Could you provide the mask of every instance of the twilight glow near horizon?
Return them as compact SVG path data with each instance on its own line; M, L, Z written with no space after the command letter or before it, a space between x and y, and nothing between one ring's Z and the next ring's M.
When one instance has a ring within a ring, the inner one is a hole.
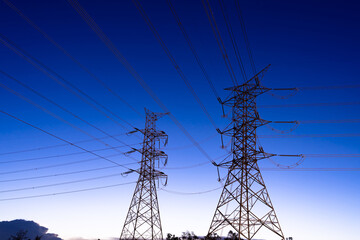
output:
M114 239L120 236L138 176L135 172L125 176L120 174L128 170L64 142L72 143L134 170L139 167L134 160L141 160L141 154L134 152L128 157L118 152L126 152L131 149L122 142L140 149L143 136L138 133L127 135L133 126L142 129L145 123L144 107L158 113L163 110L83 19L66 0L53 1L37 0L0 0L0 139L0 222L21 219L34 221L65 240L78 239ZM258 162L284 235L295 240L336 239L353 239L360 235L360 187L360 103L359 59L360 49L360 3L353 1L289 1L241 0L240 3L252 54L258 71L271 64L262 81L262 85L269 88L298 88L298 91L280 91L263 94L257 98L258 111L262 119L273 121L299 121L300 125L272 123L257 130L258 142L268 154L304 154L304 161L290 157L275 157ZM90 0L77 0L81 5L171 113L212 159L219 163L229 150L230 138L224 137L225 150L221 148L220 136L178 73L132 1ZM158 196L164 238L168 232L181 237L182 232L192 231L199 236L206 235L221 193L217 170L204 155L184 134L169 116L165 116L157 121L157 128L169 134L169 144L162 150L168 154L168 165L160 170L168 175L168 186L160 186ZM223 130L230 122L230 117L222 117L222 109L179 28L166 0L139 0L160 36L217 126ZM233 85L201 0L171 0L194 47L220 98L225 99L229 93L224 89ZM224 0L226 9L248 78L252 76L250 62L233 0ZM218 0L209 0L238 82L243 81ZM101 110L70 87L61 86L55 79L65 80L114 114ZM4 112L30 123L37 129L7 116ZM3 74L7 74L29 86L33 91ZM127 101L130 107L113 95L110 90ZM45 71L43 66L25 56L31 56L46 66ZM226 177L226 169L220 169L221 178ZM95 78L104 82L110 89L105 88ZM76 63L74 59L92 73L87 72ZM230 109L225 107L225 114L231 114ZM287 170L280 167L293 166ZM105 132L116 138L105 136ZM93 127L78 118L86 120Z

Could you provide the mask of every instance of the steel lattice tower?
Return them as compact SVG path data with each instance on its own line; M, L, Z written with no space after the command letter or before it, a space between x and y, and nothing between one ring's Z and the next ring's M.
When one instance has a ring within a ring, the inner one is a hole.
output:
M257 146L256 131L258 127L267 123L259 117L256 107L256 97L270 89L261 86L260 82L269 65L245 83L225 90L229 90L233 93L222 104L232 107L232 123L221 133L231 137L232 160L225 160L217 166L228 168L227 178L208 232L208 237L213 237L220 234L224 230L235 230L236 238L249 240L252 239L265 229L269 230L277 239L285 239L276 215L258 165L258 160L268 157L261 148Z
M162 131L156 130L156 121L161 117L165 115L165 113L155 113L145 109L146 115L146 120L145 129L141 130L137 129L131 133L139 131L144 134L143 146L141 150L135 149L129 152L139 151L142 155L141 166L139 170L135 171L139 174L139 177L128 212L123 228L120 239L145 239L162 240L163 236L157 194L156 184L160 178L167 178L167 175L155 168L156 164L159 166L161 159L165 159L164 164L165 166L167 160L167 156L164 152L160 151L160 144L164 143L166 145L168 136ZM134 170L126 173L134 172Z

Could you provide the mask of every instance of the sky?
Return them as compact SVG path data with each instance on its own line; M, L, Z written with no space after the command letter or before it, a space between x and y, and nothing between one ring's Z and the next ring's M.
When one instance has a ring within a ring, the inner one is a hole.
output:
M164 111L142 87L67 1L21 0L1 0L0 5L0 71L13 77L53 102L53 104L1 73L0 110L32 124L34 128L0 112L0 203L1 221L20 219L32 220L64 239L111 239L120 235L138 176L134 173L127 176L121 175L126 169L70 145L74 143L120 164L133 168L138 166L134 160L119 153L130 149L119 141L141 148L142 136L138 133L126 135L134 127L143 128L145 123L144 107L159 113ZM299 158L273 157L259 162L265 182L285 236L305 240L349 238L359 235L360 194L359 155L359 78L358 74L360 46L360 4L355 1L275 1L254 0L240 2L253 57L258 71L271 64L262 81L263 85L270 88L300 88L295 92L273 91L257 97L258 111L262 119L277 121L301 121L295 130L292 124L271 124L258 129L259 142L266 152L278 154L302 154L306 157L300 165ZM219 162L229 149L222 149L219 135L175 69L132 1L80 0L78 1L171 113L201 146L210 157ZM162 169L168 176L168 185L158 192L163 232L179 235L188 230L200 235L206 235L221 192L217 171L168 116L157 120L157 127L169 134L169 144L163 149L169 156L168 165ZM216 124L222 130L231 120L222 116L222 109L198 65L165 0L139 1L172 55ZM233 86L201 1L171 0L202 63L221 98L225 99L228 94L224 89ZM224 1L248 76L252 74L234 1ZM243 82L218 1L210 0L227 51L239 82ZM65 80L114 114L109 113L69 87L59 84L59 79ZM132 106L135 112L95 80L99 78L114 92ZM31 25L5 2L10 2L26 16ZM21 51L41 62L48 69L21 55ZM277 165L285 166L298 165L293 169L281 169ZM138 160L142 157L134 152L131 156ZM91 72L84 71L73 59ZM226 177L226 172L221 170L221 177ZM108 147L119 147L116 152ZM66 55L59 47L71 55ZM116 138L108 137L104 132Z

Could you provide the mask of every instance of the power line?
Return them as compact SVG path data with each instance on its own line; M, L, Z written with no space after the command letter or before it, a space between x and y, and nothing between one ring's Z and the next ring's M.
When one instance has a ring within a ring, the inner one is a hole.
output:
M16 192L21 191L38 189L42 188L46 188L56 186L66 185L75 183L86 182L96 180L113 177L118 176L119 176L119 173L115 174L107 175L95 177L82 179L64 182L49 184L35 186L29 187L20 188L14 189L0 190L0 193Z
M2 182L12 182L17 181L30 180L44 178L54 177L74 174L83 173L102 170L115 168L120 166L109 166L111 167L106 167L96 168L84 170L74 171L70 172L45 175L33 177L29 177L21 178L10 179L0 180L0 184ZM62 166L71 165L95 160L98 158L92 158L90 159L82 160L73 162L65 163L54 165L47 166L38 168L34 168L19 170L8 172L0 172L0 175L4 175L9 174L23 172L37 170L51 168ZM210 163L209 161L205 161L197 164L185 166L175 167L167 167L163 169L170 170L177 170L193 168L205 165ZM225 156L226 155L224 155L214 159L216 160L221 158ZM130 163L128 164L123 164L126 165L133 165L137 163ZM116 155L110 155L106 157L118 156Z
M218 128L215 122L202 102L196 93L190 82L185 75L178 64L168 48L161 37L148 16L145 11L144 9L138 0L133 0L133 2L136 7L148 26L155 37L163 49L169 59L181 78L184 82L191 94L192 94L196 101L200 106L202 110L205 114L216 130Z
M169 190L163 188L161 189L160 190L168 193L180 195L197 195L209 193L223 188L223 186L219 186L221 187L214 188L209 190L196 192L185 192Z
M68 146L68 144L58 144L54 145L51 145L42 147L26 149L16 151L6 152L0 153L0 156L9 155L15 154L28 152L45 150L48 149L61 147ZM168 147L165 149L170 150L180 150L192 147L193 146L195 145L191 144L189 145L185 145L177 147ZM218 136L218 134L214 134L212 135L207 137L199 141L198 143L201 144L210 140L217 136ZM75 142L73 143L77 144L95 141L94 139L87 139L89 140L84 140ZM120 134L112 135L116 137L126 135L128 134L125 133L124 134ZM99 139L104 139L111 138L106 136L104 137L99 137ZM128 144L131 146L136 145L141 143L136 143L134 144Z
M305 161L305 155L293 156L295 155L278 155L276 156L285 157L299 157L299 160L294 163L290 164L281 164L277 162L270 157L271 158L268 158L270 162L279 168L284 169L289 169L298 167L301 164Z
M232 67L230 60L226 51L226 49L216 22L215 18L211 9L211 6L208 0L202 0L202 3L204 8L210 24L214 35L221 53L227 69L229 74L232 81L235 86L239 84L237 82L236 76Z
M302 120L298 121L299 123L304 124L309 124L332 123L360 123L360 119L332 119L330 120Z
M208 160L212 161L211 157L207 153L197 142L192 136L182 125L169 110L143 79L140 76L127 60L115 46L112 42L103 32L97 24L79 3L78 1L74 0L67 0L70 4L78 13L88 25L97 35L115 56L119 62L121 62L123 65L136 80L160 107L164 112L170 112L169 117L185 135Z
M26 199L45 197L60 195L76 193L103 189L116 187L125 185L134 184L137 182L126 182L128 183L115 184L97 187L90 188L86 188L75 190L70 191L58 192L46 194L34 195L17 197L0 199L0 201L6 201ZM289 169L269 168L262 168L262 170L269 171L287 172L290 171L307 171L326 172L330 171L337 172L351 172L360 171L360 168L301 168ZM198 192L181 192L169 190L165 191L169 193L188 195L203 194L218 190L220 187L219 188L211 189L206 191ZM164 188L160 190L164 191Z
M141 117L144 116L138 111L124 99L121 97L113 90L103 81L99 78L86 67L77 60L67 51L59 44L52 38L47 34L37 25L31 20L12 3L11 2L7 0L2 0L12 9L20 16L29 24L40 33L49 41L62 52L81 68L94 79L99 83L107 90L136 113Z
M46 156L30 158L12 160L4 161L0 161L0 164L23 162L39 160L53 158L54 158L77 155L86 154L86 152L74 152L76 153L71 153L61 154ZM128 146L113 146L115 147L104 148L92 150L93 152L111 150L109 149L118 148L123 148ZM187 149L185 148L193 147L193 145L184 145L184 146L169 148L165 148L168 150L178 150ZM21 153L27 151L38 150L40 149L36 148L34 149L25 150L14 152L12 152L0 154L1 155L17 153ZM216 134L204 139L203 141L199 142L199 143L207 141L218 135L219 134ZM52 147L63 146L68 146L68 144L64 144L62 145L55 145L42 148L45 149ZM191 168L191 166L184 166L186 167L166 168L167 169L174 169L187 168ZM132 146L142 144L140 143L137 143L133 144L129 144L129 146ZM199 164L204 165L204 162ZM210 163L207 160L206 163ZM197 164L193 166L198 166ZM81 141L81 142L85 142L85 141ZM87 143L89 140L86 141Z
M336 86L317 86L303 87L285 88L274 88L271 90L278 90L293 91L289 93L291 94L283 95L278 95L271 92L268 93L272 95L273 96L282 99L286 99L292 96L293 96L301 90L330 90L347 89L351 89L360 88L360 85L340 85Z
M89 169L84 170L76 171L61 173L46 175L31 177L20 178L10 179L0 180L0 183L6 182L10 182L21 181L38 179L45 178L56 177L60 176L76 174L102 170L111 169L119 167L120 166L108 166L110 167L105 167ZM359 158L360 154L301 154L308 159L309 158ZM206 161L197 164L185 166L175 167L167 167L164 169L169 170L180 170L198 167L209 164L209 163L210 162ZM75 162L71 162L70 164L78 163L91 161L91 159L90 160L86 160ZM110 155L106 157L115 156L117 155L115 155ZM92 160L96 160L98 158L93 158ZM131 165L135 163L131 163L127 165ZM60 164L63 166L66 164ZM30 170L34 170L36 169L32 169ZM300 168L303 169L305 168Z
M61 154L46 156L29 158L21 159L10 160L4 161L0 161L0 164L4 164L21 162L25 162L39 160L54 158L56 158L68 156L72 156L77 155L86 154L86 152L76 152L72 153ZM93 152L104 151L116 148L121 148L126 147L128 146L115 146L113 147L105 148L92 150ZM135 144L138 145L139 143Z
M4 75L35 94L43 99L44 99L62 110L79 120L109 137L129 147L130 147L128 144L111 135L93 124L80 117L66 108L60 105L54 101L43 95L21 81L6 73L0 70L0 73ZM34 104L35 103L30 100L6 86L2 84L2 87L28 102L34 105ZM36 104L35 106L39 108L39 105ZM43 110L45 110L44 108L40 107ZM96 140L99 141L98 137ZM101 143L105 143L101 141ZM51 112L47 110L46 110L46 111Z
M293 168L289 169L271 168L262 168L262 170L269 171L277 171L281 172L292 171L296 172L297 171L308 171L325 172L355 172L360 171L360 168Z
M298 128L300 124L331 124L336 123L334 124L341 123L360 123L360 119L331 119L329 120L305 120L287 121L289 122L283 121L270 121L268 122L277 123L290 123L295 125L289 129L285 130L281 130L268 125L266 125L267 127L273 131L284 134L285 133L289 133L293 131ZM266 121L263 122L266 123Z
M202 166L209 164L211 163L208 161L204 161L206 162L202 162L195 164L185 166L173 167L166 167L163 169L170 170L180 170L194 168ZM228 154L222 155L212 160L214 160L215 161L225 157L229 155L231 153L226 153Z
M196 164L186 166L174 167L167 167L163 169L170 170L178 170L187 169L194 168L202 166L209 164L211 163L209 161L206 161ZM215 158L214 160L216 160Z
M337 157L335 158L345 157L347 158L352 157L350 158L354 157L355 158L360 157L360 154L305 154L303 155L307 157L308 158L327 158L332 157L330 158Z
M269 168L261 168L261 170L266 171L277 171L281 172L292 171L307 171L326 172L332 171L335 172L340 172L338 171L345 172L360 171L360 168L295 168L289 169ZM219 186L221 187L213 188L208 190L195 192L189 192L175 191L162 188L159 190L169 193L179 195L198 195L210 193L220 189L224 187L223 186Z
M171 1L172 0L167 0L169 7L181 31L188 45L196 60L208 83L211 89L218 101L222 101L221 100L217 91L212 80L211 79L200 59L183 25L180 18L175 9Z
M192 147L195 145L191 144L188 144L190 145L186 145L175 147L166 147L166 150L180 150ZM197 142L200 144L202 144L208 141L209 141L217 136L219 136L219 134L217 133L215 134L214 134L203 139Z
M360 88L360 84L356 84L354 85L345 85L329 86L316 86L302 87L298 87L295 89L302 90L323 90L340 89L347 89Z
M240 69L243 76L244 81L248 80L247 79L246 73L240 53L232 28L231 23L228 19L227 17L226 2L222 3L222 0L218 0L220 7L225 23L233 48L238 64ZM255 71L254 74L256 73Z
M113 118L100 109L92 103L93 102L112 115L131 126L133 129L133 127L130 123L123 119L100 103L67 80L41 62L19 47L17 46L11 41L0 34L0 41L7 47L28 62L47 76L63 87L71 93L76 96L84 102L109 119L119 126L128 131L128 129ZM88 98L91 102L87 100Z
M116 168L120 167L118 166L110 166L108 167L95 168L91 169L83 170L69 172L53 174L44 175L31 177L16 178L10 179L0 180L0 183L9 182L25 181L38 179L55 177L62 176L70 175L74 174L85 173L95 171L97 171Z
M286 135L258 135L259 138L309 138L326 137L359 137L360 135L360 133L348 133L344 134L310 134Z
M236 11L240 24L243 34L246 47L251 65L252 66L253 74L254 74L257 72L251 49L250 44L248 37L245 23L242 15L242 11L240 5L240 1L236 0L235 0L235 4L237 8L237 11Z
M295 107L304 107L321 106L319 107L328 106L345 106L356 105L360 105L360 102L336 102L334 103L314 103L296 104L291 104L273 105L258 105L258 108L285 108L290 107L288 108Z
M360 123L360 119L325 119L321 120L305 120L287 121L289 122L284 121L278 122L280 121L269 121L272 123L286 123L298 125L301 124L318 124L335 123Z
M45 108L37 104L28 98L27 98L21 94L1 83L0 82L0 87L1 87L27 102L46 113L55 118L59 120L73 128L92 138L108 147L109 147L118 152L123 154L123 152L122 152L116 148L115 148L109 144L94 136L80 128L57 115ZM83 121L89 124L96 129L105 133L110 137L112 137L112 136L108 134L100 129L84 120ZM123 142L114 137L113 138L116 140L122 143L124 143ZM129 156L129 158L133 158ZM136 159L133 160L137 161ZM75 113L74 116L76 116ZM82 118L77 118L80 119Z
M83 160L73 161L65 163L49 165L40 167L30 168L17 170L4 172L0 172L0 175L6 175L25 172L41 170L46 169L60 167L78 164L81 163L89 162L91 161L98 160L98 157L94 158L92 158ZM133 163L128 163L120 165L115 165L118 166L126 166L138 164L139 163L131 162ZM107 158L112 157L119 156L119 154L112 154L114 155L109 155L105 157Z
M37 151L54 148L68 146L68 144L58 144L54 145L51 145L42 147L26 149L15 151L0 153L0 156L15 154L22 153L26 152ZM78 144L88 142L95 141L94 139L87 139L89 140L84 140L75 142L73 143ZM126 135L124 132L123 134L118 134L112 136L118 137L116 136L121 136ZM99 139L105 139L110 137L99 137Z
M104 160L119 166L121 166L127 169L131 170L130 168L126 167L123 165L111 160L106 157L104 157L93 152L77 145L69 141L55 135L32 124L25 121L21 119L2 110L0 110L0 113L4 113L3 114L8 116L31 127L36 129L52 137L69 144L70 145L80 149L93 155Z
M300 157L302 157L302 159L307 158L344 158L360 158L360 154L296 154ZM210 162L206 161L204 162L202 162L195 164L185 166L173 167L166 167L163 169L170 170L180 170L194 168L210 164ZM221 156L214 159L215 160L217 160L223 158L227 156L230 156L231 153L227 153L227 154ZM293 156L295 155L279 154L281 155L276 155L279 156ZM299 162L300 162L304 160L300 160ZM296 166L299 165L298 163Z
M28 199L35 198L52 196L59 195L69 194L96 190L110 188L115 187L132 184L137 183L135 182L128 182L126 183L116 184L104 186L88 188L86 188L75 190L70 191L58 192L47 194L34 195L28 196L16 197L10 198L6 198L0 199L0 201L8 201L13 200Z

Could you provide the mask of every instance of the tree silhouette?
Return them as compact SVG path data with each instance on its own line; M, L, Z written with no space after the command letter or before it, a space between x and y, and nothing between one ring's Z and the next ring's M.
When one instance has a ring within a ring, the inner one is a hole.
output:
M204 238L207 240L220 240L221 238L217 233L213 233L208 235Z
M166 239L167 240L180 240L180 238L175 236L176 235L173 235L169 233L168 232Z
M238 240L239 238L239 237L238 233L234 232L233 232L231 229L228 233L226 240Z
M181 238L183 240L192 240L199 239L199 237L192 232L186 231L188 232L183 232Z
M8 239L11 240L31 240L31 239L27 237L27 231L22 230L18 231L15 235L10 235L12 236Z

